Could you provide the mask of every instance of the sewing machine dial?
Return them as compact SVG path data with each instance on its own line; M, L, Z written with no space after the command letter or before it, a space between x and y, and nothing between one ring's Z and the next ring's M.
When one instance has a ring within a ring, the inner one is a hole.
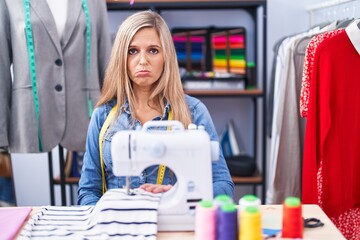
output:
M154 157L158 158L162 157L165 153L166 151L166 147L164 143L162 141L156 140L156 141L152 143L149 150L150 150L150 154Z

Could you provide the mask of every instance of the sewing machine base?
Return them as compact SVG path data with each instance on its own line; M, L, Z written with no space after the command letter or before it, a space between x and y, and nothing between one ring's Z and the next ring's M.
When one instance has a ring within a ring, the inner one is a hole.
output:
M194 231L195 227L195 216L185 215L186 216L174 215L161 215L159 216L158 217L158 231Z

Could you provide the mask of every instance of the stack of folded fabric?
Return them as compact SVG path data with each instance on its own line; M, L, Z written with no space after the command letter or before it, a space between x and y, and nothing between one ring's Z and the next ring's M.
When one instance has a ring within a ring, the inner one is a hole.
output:
M112 189L107 191L95 206L79 206L61 207L55 206L43 207L40 211L33 215L19 235L19 239L115 239L156 239L157 229L157 216L160 199L162 194L155 194L147 192L143 190L137 189L133 195L128 195L125 189Z

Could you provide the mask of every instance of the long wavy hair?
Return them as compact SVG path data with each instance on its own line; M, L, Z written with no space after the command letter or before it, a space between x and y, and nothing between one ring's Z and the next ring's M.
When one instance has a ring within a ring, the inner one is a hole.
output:
M132 119L136 119L133 112L136 101L133 92L132 82L128 75L127 66L128 51L130 43L135 34L141 29L147 27L155 29L160 39L163 50L164 62L164 68L159 80L156 82L150 97L149 101L154 100L160 103L161 109L164 109L167 100L170 103L173 119L182 122L186 128L191 122L191 117L182 86L175 49L171 34L167 25L163 18L158 14L150 10L135 13L127 18L120 26L115 39L105 76L101 95L96 107L101 105L113 99L117 99L117 115L119 115L121 105L128 99L131 110Z

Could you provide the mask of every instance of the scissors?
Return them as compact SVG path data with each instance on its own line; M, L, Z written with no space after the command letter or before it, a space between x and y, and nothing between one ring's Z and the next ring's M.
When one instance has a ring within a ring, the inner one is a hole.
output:
M315 228L324 226L324 224L320 219L314 218L305 218L307 219L303 219L304 223L304 228ZM264 239L269 239L280 236L281 230L279 229L278 231L272 234L267 235Z
M324 224L320 219L314 218L307 218L305 219L304 220L304 227L307 228L315 228L324 226Z

